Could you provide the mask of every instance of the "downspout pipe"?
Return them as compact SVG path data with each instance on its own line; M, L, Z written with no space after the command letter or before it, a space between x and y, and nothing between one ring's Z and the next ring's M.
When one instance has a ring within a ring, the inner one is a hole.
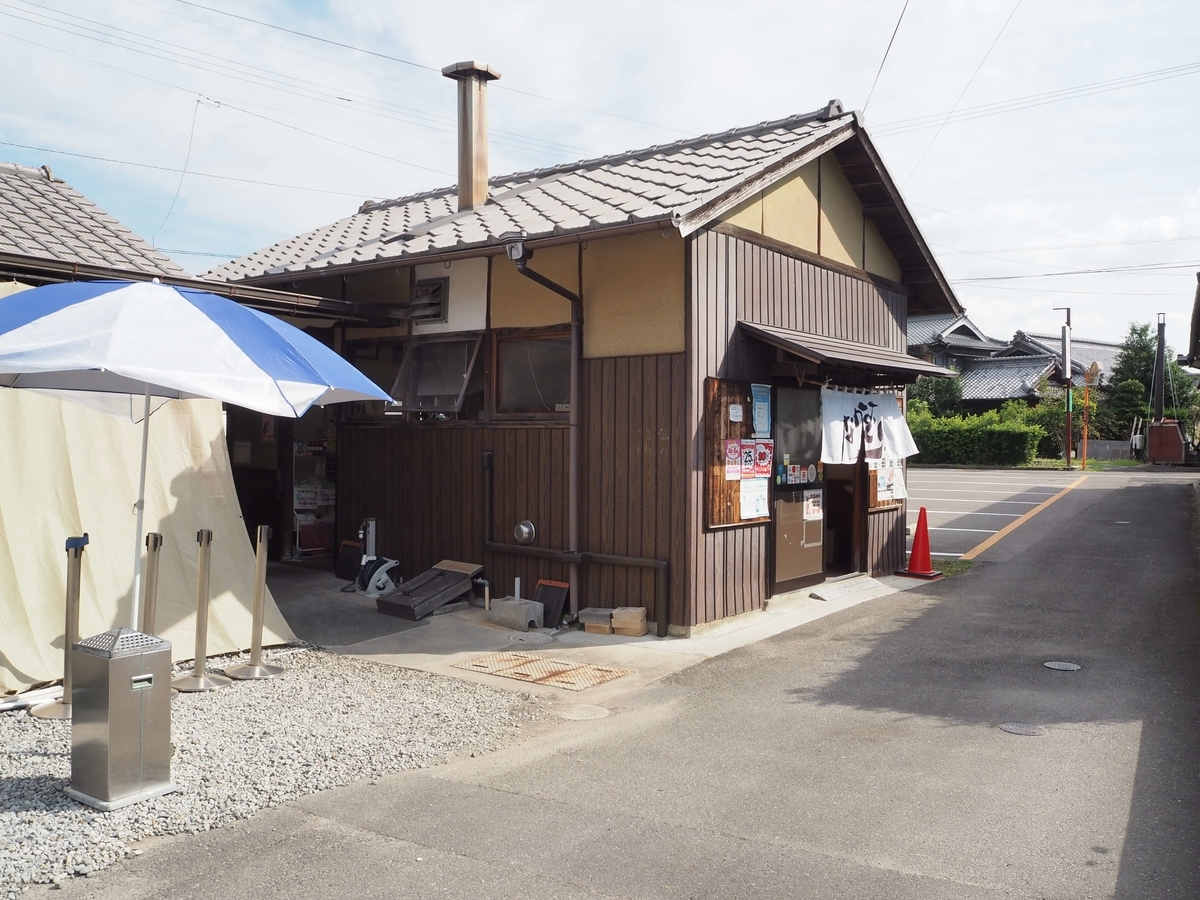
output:
M656 635L661 638L668 636L669 599L668 563L664 560L571 550L566 551L493 541L492 531L494 475L494 453L489 450L483 453L483 463L485 475L485 517L484 548L486 552L546 559L562 564L569 564L574 571L582 564L591 563L640 568L655 569L655 605ZM577 613L577 601L572 600L573 611Z
M571 328L569 406L568 538L568 550L574 553L579 552L579 433L580 429L579 374L582 351L582 304L580 295L527 267L534 252L526 248L522 241L508 244L507 250L519 273L525 277L568 300L571 305ZM573 561L569 568L569 601L571 614L578 613L579 564Z

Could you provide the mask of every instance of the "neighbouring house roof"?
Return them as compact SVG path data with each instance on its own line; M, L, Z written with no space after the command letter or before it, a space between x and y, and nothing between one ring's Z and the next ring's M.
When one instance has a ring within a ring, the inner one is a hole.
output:
M1099 365L1101 379L1106 381L1115 364L1122 346L1118 343L1073 337L1071 342L1072 348L1072 372L1077 382L1094 361ZM1057 362L1061 363L1061 335L1034 334L1017 331L1005 355L1052 355Z
M688 235L823 153L837 148L844 169L905 271L920 272L913 289L927 309L960 307L855 114L843 112L835 100L824 110L629 152L491 178L489 200L477 209L458 211L456 185L389 200L369 201L348 217L215 267L205 277L231 281L281 281L297 276L370 267L497 246L510 239L540 240L659 223Z
M190 277L184 269L132 232L61 179L54 176L49 167L33 168L13 163L0 162L0 261L19 266L24 261L42 260L109 268L117 271L162 276Z
M1008 343L991 339L965 315L936 314L920 316L911 316L908 321L907 332L909 349L940 345L952 350L973 351L989 355L1007 349Z
M1052 373L1058 366L1058 357L1048 354L982 358L965 360L961 372L962 400L991 400L1024 399L1036 393L1038 383Z
M819 365L837 366L862 369L872 372L879 372L911 378L921 375L952 377L956 374L953 370L934 365L897 350L759 323L739 320L738 325L748 334L766 343Z
M934 314L921 316L909 316L907 324L907 341L910 348L921 346L929 344L961 317L953 314Z
M1099 364L1101 376L1106 378L1115 366L1116 360L1121 351L1121 343L1100 341L1072 336L1071 342L1073 370L1078 362L1085 372L1093 361ZM1060 352L1061 337L1056 335L1029 334L1028 337L1049 348L1057 357Z

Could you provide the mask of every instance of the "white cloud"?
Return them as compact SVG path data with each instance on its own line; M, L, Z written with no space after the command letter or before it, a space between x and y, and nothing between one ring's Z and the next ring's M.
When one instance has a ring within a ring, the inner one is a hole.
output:
M351 213L367 197L393 196L454 182L453 86L439 74L296 37L169 0L116 0L103 6L78 0L6 0L0 11L0 74L10 86L0 118L0 140L172 167L182 165L197 94L224 102L198 112L191 170L346 192L341 196L188 176L159 244L166 247L241 253ZM587 6L542 2L436 4L333 0L329 3L204 0L209 5L434 67L465 58L483 59L504 73L491 95L492 171L499 173L623 150L816 108L834 96L861 107L903 2L616 2ZM910 180L909 174L934 137L933 128L877 139L949 277L956 279L1200 259L1200 240L1086 247L1077 244L1200 236L1200 105L1194 102L1200 73L945 126ZM1194 62L1200 11L1188 2L1024 2L961 103L967 107ZM1058 327L1054 306L1071 305L1078 334L1118 339L1129 320L1165 311L1174 344L1183 345L1195 282L1190 269L1167 273L1082 275L959 286L972 317L995 336ZM929 0L911 3L867 114L869 128L949 110L1012 9L1012 0ZM0 146L0 158L50 165L83 192L147 238L159 227L178 183L178 175ZM194 272L214 261L178 256ZM560 98L578 105L550 102L520 92ZM608 110L628 118L604 116L580 107Z

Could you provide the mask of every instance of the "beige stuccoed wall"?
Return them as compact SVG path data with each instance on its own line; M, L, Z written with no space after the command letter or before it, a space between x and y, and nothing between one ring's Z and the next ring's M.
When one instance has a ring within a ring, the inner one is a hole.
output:
M821 255L833 260L861 268L863 259L863 226L862 205L836 159L831 156L821 158Z
M865 259L863 267L867 271L873 274L879 275L897 282L901 282L902 274L899 266L879 232L874 222L868 218L866 222L864 255Z
M589 242L584 251L584 356L589 358L646 355L684 352L684 243L677 230L671 228L666 231L656 230Z
M584 354L588 358L645 355L680 352L684 349L684 242L673 227L665 232L656 230L587 242L583 250ZM550 326L570 322L570 303L521 275L506 257L494 257L491 286L491 326L497 328ZM536 250L529 267L573 291L578 289L578 244Z
M570 302L559 295L521 275L513 262L505 256L495 256L492 261L490 315L492 328L538 327L569 323L571 318ZM570 290L578 292L578 245L569 244L536 250L529 267Z
M760 192L721 217L721 221L756 232L791 245L896 281L900 280L901 272L893 256L870 219L865 221L865 248L862 205L834 155L826 154L766 190ZM818 204L818 178L820 200Z

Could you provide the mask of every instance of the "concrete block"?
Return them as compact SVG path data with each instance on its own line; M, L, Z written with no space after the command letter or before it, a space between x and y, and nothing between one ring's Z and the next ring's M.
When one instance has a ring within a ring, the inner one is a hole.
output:
M544 607L541 602L520 598L493 598L491 602L490 619L493 624L524 632L543 628Z

